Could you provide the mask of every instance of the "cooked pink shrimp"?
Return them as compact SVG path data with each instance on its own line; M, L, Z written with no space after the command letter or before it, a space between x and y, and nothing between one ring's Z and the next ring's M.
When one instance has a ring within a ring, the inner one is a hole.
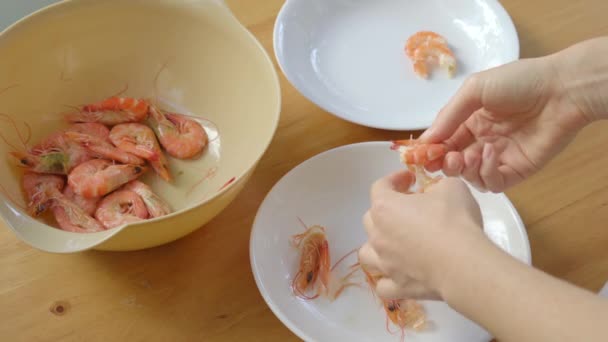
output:
M144 160L113 145L107 141L91 135L74 132L65 132L66 136L89 150L92 155L96 157L112 160L125 164L140 165L146 164Z
M126 97L110 97L98 103L89 104L82 107L79 112L68 114L66 119L70 122L95 122L110 126L116 125L122 123L135 122L139 122L145 119L148 113L148 104L145 100Z
M56 175L45 175L27 172L23 175L22 184L28 200L27 208L29 213L34 216L38 216L47 210L50 206L51 195L49 194L54 190L61 191L65 184L64 178Z
M144 203L139 195L129 190L118 190L105 197L101 202L95 213L95 217L108 229L116 227L124 224L142 221L148 218L148 212Z
M441 180L441 176L431 177L424 168L426 164L444 157L448 151L446 144L422 144L412 138L408 140L401 140L393 141L392 149L401 151L401 161L407 165L408 169L416 175L416 181L418 185L418 192L424 192L430 186Z
M87 198L82 196L75 193L71 186L67 185L64 190L63 194L67 200L71 201L79 207L87 214L91 216L94 214L99 202L101 198L99 197Z
M98 159L93 159L77 166L68 176L68 183L73 189L75 193L86 198L100 197L109 193L132 180L136 179L143 174L146 168L138 165L115 165L110 161Z
M79 145L66 138L64 133L58 133L52 135L27 152L17 151L9 152L17 161L18 165L33 172L64 175L68 174L76 165L91 159L91 157L85 149Z
M139 195L142 199L151 217L155 218L170 214L172 211L169 205L153 192L151 188L147 185L137 180L133 180L125 185L123 189L132 191Z
M415 34L408 39L405 49L407 55L414 63L413 67L416 74L423 78L428 78L428 62L437 62L441 67L445 68L448 72L449 77L453 77L456 71L456 61L452 52L449 48L446 39L435 33L428 31L422 31Z
M419 31L413 35L407 40L405 48L406 53L409 58L414 58L416 50L421 46L427 44L432 41L441 44L447 44L446 39L440 35L434 32L430 31Z
M56 193L53 202L52 208L54 216L59 226L62 230L80 233L87 233L103 231L105 228L102 224L88 214L79 206L75 203L69 200L60 193Z
M199 123L194 120L182 115L171 113L165 113L150 104L149 111L149 122L157 136L161 144L169 154L177 158L184 159L192 158L199 154L205 147L208 141L208 137L205 130Z
M109 141L109 135L110 131L105 125L98 123L92 122L90 123L79 123L71 124L66 130L66 132L74 132L94 136L105 141Z
M129 123L125 124L120 124L113 127L110 133L110 139L114 145L123 150L149 161L152 167L157 174L166 181L170 181L171 179L167 160L159 144L153 131L146 125L135 123Z

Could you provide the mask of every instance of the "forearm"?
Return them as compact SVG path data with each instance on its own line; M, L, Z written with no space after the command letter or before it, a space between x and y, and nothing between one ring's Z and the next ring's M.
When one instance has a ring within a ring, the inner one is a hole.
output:
M492 244L487 242L478 244L480 248L462 252L449 260L455 264L448 268L454 271L447 274L440 288L442 296L450 306L484 327L502 342L515 341L608 341L608 301L526 265L513 258Z
M600 37L581 42L548 57L552 61L564 89L573 102L577 105L581 112L591 121L603 119L608 119L608 57L608 37Z

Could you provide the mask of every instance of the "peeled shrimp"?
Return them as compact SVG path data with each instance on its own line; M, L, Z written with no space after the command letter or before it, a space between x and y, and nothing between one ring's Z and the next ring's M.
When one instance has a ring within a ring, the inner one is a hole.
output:
M136 179L144 173L146 167L137 165L115 165L110 161L98 159L94 159L78 165L68 176L68 183L73 189L75 193L87 198L101 197L111 192L132 180Z
M123 150L137 156L148 160L156 173L162 178L167 181L171 180L170 173L168 167L168 163L164 155L153 131L146 125L134 123L122 124L114 126L110 132L110 139L114 145Z
M151 217L155 218L170 214L172 211L169 205L157 195L155 194L149 186L137 180L135 180L128 183L124 186L124 189L132 191L139 195L142 199Z
M77 113L68 114L66 118L70 122L93 122L111 126L123 123L143 121L148 113L148 103L141 99L137 99L126 97L111 97L99 102L83 106Z
M445 38L433 32L427 31L420 31L409 38L405 48L407 56L413 61L413 69L419 76L425 79L428 78L428 63L433 62L437 63L442 67L447 70L449 77L453 77L456 71L456 61L453 53L448 46Z
M50 206L51 196L52 190L60 191L64 188L65 182L62 177L54 175L45 175L29 172L24 174L22 181L23 188L26 194L28 201L27 210L32 215L37 216L45 212Z
M91 135L74 132L66 132L66 136L89 150L91 154L96 157L112 160L125 164L142 165L146 162L144 160L113 145L107 141Z
M116 227L124 224L142 221L148 218L148 212L144 203L139 195L134 192L127 190L118 190L105 197L101 202L95 213L95 217L108 229Z
M150 104L149 111L149 122L157 136L161 144L171 156L182 159L188 159L196 156L204 149L208 141L208 137L205 130L199 123L194 120L182 115L163 112Z
M418 187L418 192L424 192L432 185L440 180L441 176L432 177L426 172L425 167L426 164L444 157L448 151L446 144L423 144L413 139L401 140L393 141L392 149L401 151L401 160L408 168L412 172L416 175L416 180Z

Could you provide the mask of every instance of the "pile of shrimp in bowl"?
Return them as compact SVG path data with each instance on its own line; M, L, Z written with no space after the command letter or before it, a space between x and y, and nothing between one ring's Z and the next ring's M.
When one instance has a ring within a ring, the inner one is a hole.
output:
M204 154L209 141L208 133L196 117L167 111L150 100L119 96L110 96L97 102L81 106L61 115L64 125L30 147L26 143L24 134L21 146L12 145L11 157L22 172L21 183L26 200L26 212L33 217L39 218L58 229L79 233L92 233L110 229L127 224L164 216L173 212L172 207L141 178L147 173L152 173L163 182L171 183L174 177L169 164L169 158L191 160L199 158Z

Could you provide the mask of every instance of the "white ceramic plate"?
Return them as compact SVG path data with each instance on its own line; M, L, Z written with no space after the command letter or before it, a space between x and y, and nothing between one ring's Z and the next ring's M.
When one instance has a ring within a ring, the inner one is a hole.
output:
M430 126L440 108L444 106L466 77L472 73L510 62L519 58L519 42L512 20L497 0L287 0L276 21L274 35L274 48L279 65L289 81L307 98L329 112L348 121L371 127L396 130L424 129ZM443 35L456 55L459 70L453 79L448 79L444 71L437 69L429 80L419 79L414 73L410 61L404 53L404 45L409 36L420 30L430 30Z
M403 167L396 152L389 149L390 144L385 142L372 142L345 146L328 151L306 161L291 171L273 187L258 211L251 234L250 253L252 268L257 285L266 302L277 317L298 336L306 341L399 341L399 335L391 335L385 329L385 312L372 297L368 289L349 288L333 304L322 298L311 301L305 301L293 296L290 286L298 266L299 254L289 243L289 237L304 230L297 220L298 216L308 225L319 224L326 227L333 263L340 256L362 245L367 239L362 223L362 216L369 207L369 188L374 181ZM516 211L504 194L481 193L473 190L482 210L485 231L496 244L519 259L530 264L530 250L525 229ZM434 327L432 331L420 333L406 332L406 341L447 341L486 342L491 338L487 332L448 307L444 302L422 302ZM345 262L350 265L356 261L356 254Z

